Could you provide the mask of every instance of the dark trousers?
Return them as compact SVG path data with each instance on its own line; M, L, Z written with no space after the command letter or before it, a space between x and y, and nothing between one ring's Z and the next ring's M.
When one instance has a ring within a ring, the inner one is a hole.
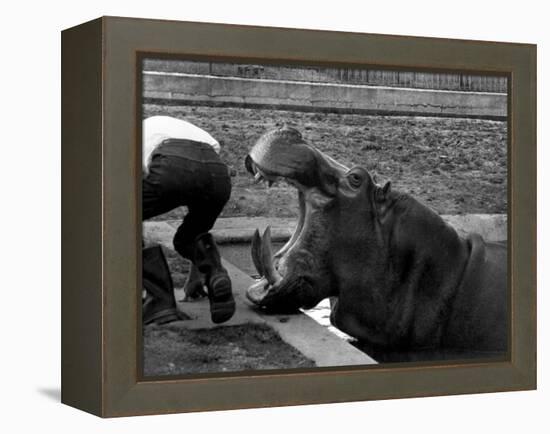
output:
M156 150L149 165L149 172L144 178L142 184L142 218L146 220L169 211L179 206L187 206L188 211L177 231L173 241L175 250L184 257L193 260L194 242L197 236L210 230L229 199L231 192L231 182L228 169L210 145L184 140L169 139L163 142Z

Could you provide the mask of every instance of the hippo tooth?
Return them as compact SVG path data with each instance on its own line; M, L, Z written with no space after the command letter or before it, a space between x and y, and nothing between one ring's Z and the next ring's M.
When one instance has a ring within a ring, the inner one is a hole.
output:
M298 222L291 237L283 247L275 253L274 257L277 259L281 258L295 243L301 233L304 224L306 208L305 202L304 193L298 190L299 214Z
M257 172L254 177L254 182L257 183L261 181L262 180L262 176L260 172Z
M277 272L274 267L271 240L271 233L270 226L268 226L265 231L262 238L261 254L262 264L265 274L264 274L269 284L274 285L278 283L281 279L280 275Z
M257 271L260 276L264 276L264 269L262 263L261 255L262 249L262 243L258 229L256 229L252 239L251 254L253 262Z
M264 297L265 297L268 291L269 285L264 277L258 280L246 290L246 297L255 304L259 305Z

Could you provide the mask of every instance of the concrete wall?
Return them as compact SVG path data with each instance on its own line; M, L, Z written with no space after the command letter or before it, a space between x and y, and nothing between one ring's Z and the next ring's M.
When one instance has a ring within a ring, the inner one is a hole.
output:
M282 80L259 79L166 72L145 72L143 77L144 95L145 99L159 99L175 103L255 107L267 106L277 108L322 111L367 112L390 114L402 114L440 116L454 116L505 119L507 112L507 94L386 87L344 84L305 82Z
M465 91L507 93L507 77L491 75L475 75L456 72L452 73L373 69L366 67L338 67L270 64L251 64L163 59L145 59L142 66L144 71L155 71L209 75L224 77L235 77L331 83L350 84L361 84L365 85Z
M296 226L296 219L290 218L260 217L232 217L228 218L220 218L216 221L213 231L217 241L222 244L250 242L255 229L259 229L262 234L267 226L271 227L272 240L276 242L286 242L292 234ZM508 237L507 214L467 214L465 215L442 215L441 217L457 231L459 235L465 237L470 233L476 233L482 236L486 241L497 242L506 241ZM181 221L174 221L175 228L179 225Z

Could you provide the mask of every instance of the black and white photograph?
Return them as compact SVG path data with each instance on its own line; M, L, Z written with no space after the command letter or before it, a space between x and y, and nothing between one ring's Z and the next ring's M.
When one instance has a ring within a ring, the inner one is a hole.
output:
M318 65L223 62L212 60L146 56L141 61L142 255L143 377L183 376L212 373L288 370L403 363L468 362L505 359L509 350L510 317L507 279L508 141L508 77L464 71L430 71Z

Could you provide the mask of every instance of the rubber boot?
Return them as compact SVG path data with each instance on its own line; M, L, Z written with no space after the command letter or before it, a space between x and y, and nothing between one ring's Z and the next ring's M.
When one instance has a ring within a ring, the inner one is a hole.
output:
M159 324L163 324L181 319L176 307L173 283L168 265L161 246L151 246L153 247L144 248L142 253L143 265L142 273L143 275L143 286L147 293L142 306L142 316L144 325L154 323Z
M222 265L220 255L214 240L210 233L205 233L198 236L195 241L195 255L194 253L195 264L201 273L205 274L206 285L208 289L208 295L210 303L211 318L214 323L222 323L229 320L233 315L235 311L235 303L232 292L231 280L226 270Z

